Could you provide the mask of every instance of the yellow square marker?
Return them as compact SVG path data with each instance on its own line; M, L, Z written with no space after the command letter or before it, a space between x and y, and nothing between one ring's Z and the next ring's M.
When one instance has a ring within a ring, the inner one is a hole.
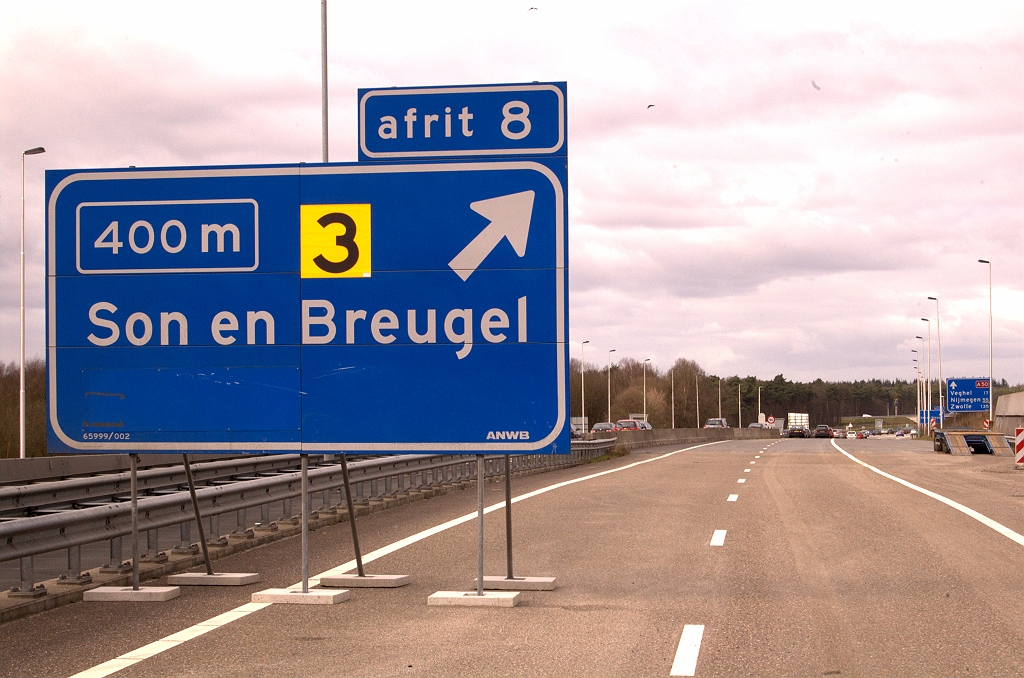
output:
M300 205L300 212L300 274L301 278L362 278L371 276L371 204L336 204L332 205Z

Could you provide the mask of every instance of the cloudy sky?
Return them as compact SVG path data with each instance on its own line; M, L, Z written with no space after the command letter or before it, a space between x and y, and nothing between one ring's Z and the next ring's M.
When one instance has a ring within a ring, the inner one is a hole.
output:
M940 297L944 375L985 375L988 361L988 271L978 258L994 262L995 377L1024 383L1024 12L1022 3L607 3L377 3L329 1L330 160L356 160L356 89L362 87L565 80L569 90L571 351L603 364L609 350L666 367L677 357L693 358L711 373L811 379L910 378L912 353ZM280 2L0 2L0 361L17 360L21 150L43 145L48 153L27 158L28 355L43 356L43 169L60 168L320 161L320 3L316 0Z

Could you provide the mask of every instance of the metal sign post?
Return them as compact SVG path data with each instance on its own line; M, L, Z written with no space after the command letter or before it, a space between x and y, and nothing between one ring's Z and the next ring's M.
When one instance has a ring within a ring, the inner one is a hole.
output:
M132 547L132 591L139 591L139 559L140 555L138 527L138 487L137 478L138 454L129 454L130 464L130 491L131 513Z

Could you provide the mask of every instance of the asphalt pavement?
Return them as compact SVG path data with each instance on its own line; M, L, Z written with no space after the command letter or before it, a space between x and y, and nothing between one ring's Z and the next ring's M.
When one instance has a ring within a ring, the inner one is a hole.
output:
M670 454L679 447L649 448L621 458L513 480L514 496L572 481L518 502L513 507L516 575L558 576L556 590L525 593L518 608L427 607L426 600L436 590L472 590L476 565L476 523L470 520L405 546L367 565L367 572L411 575L413 583L400 589L352 590L351 600L334 606L270 605L183 642L148 645L248 603L254 591L294 585L300 578L298 538L283 540L216 562L220 571L260 571L262 583L238 588L183 588L180 598L164 603L79 603L0 626L5 676L70 676L149 645L152 656L124 668L115 676L455 676L668 676L672 674L704 676L1024 676L1024 587L1021 583L1024 546L968 514L853 462L827 440L757 440L711 444ZM835 442L864 463L972 509L1018 534L1024 534L1024 476L1008 457L938 455L926 441L886 438ZM360 542L367 553L474 511L477 492L467 489L359 518ZM341 524L311 533L310 572L315 574L348 562L352 555L348 524ZM486 574L505 574L504 515L500 509L486 516ZM502 484L487 485L487 505L502 501Z

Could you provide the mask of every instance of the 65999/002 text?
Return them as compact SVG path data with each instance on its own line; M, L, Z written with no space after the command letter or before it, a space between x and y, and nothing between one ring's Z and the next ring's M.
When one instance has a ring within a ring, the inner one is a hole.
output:
M130 432L115 432L107 431L105 432L87 432L83 433L82 438L85 441L93 440L102 441L125 440L130 440Z

